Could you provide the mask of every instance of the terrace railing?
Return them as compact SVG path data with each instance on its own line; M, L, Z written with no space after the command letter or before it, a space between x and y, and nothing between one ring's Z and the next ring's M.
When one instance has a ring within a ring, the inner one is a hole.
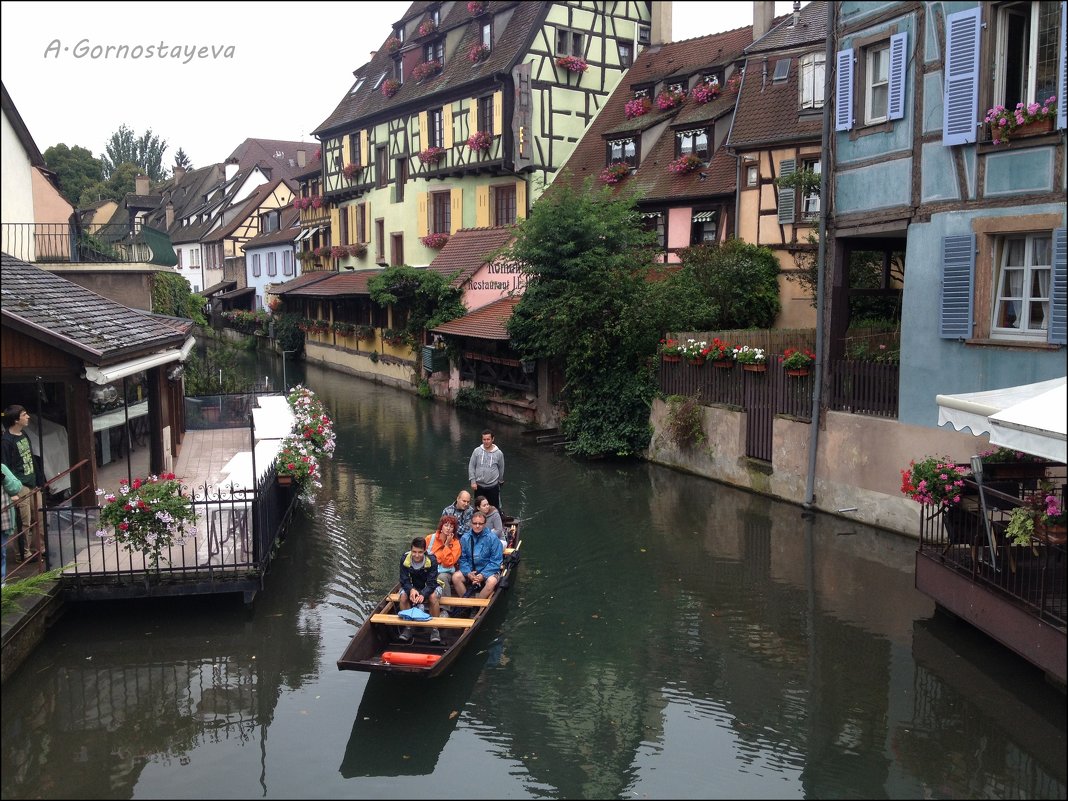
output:
M178 262L169 237L165 232L138 224L132 228L126 224L106 224L81 227L68 223L2 223L2 243L4 252L21 260L34 263L149 263L164 266L173 266Z

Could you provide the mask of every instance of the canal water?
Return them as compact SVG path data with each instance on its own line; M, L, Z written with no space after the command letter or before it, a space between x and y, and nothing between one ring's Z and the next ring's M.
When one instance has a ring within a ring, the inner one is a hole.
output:
M322 369L289 362L288 381L306 380L337 419L338 446L319 493L298 512L252 609L231 598L84 605L72 608L3 689L1 796L21 798L1065 798L1066 699L1033 668L968 627L944 616L913 588L913 542L825 514L805 517L800 508L645 463L575 460L530 440L517 425L491 423L508 460L502 507L523 519L523 562L503 604L445 676L427 683L337 670L335 664L356 628L395 579L399 558L412 536L427 533L466 480L466 461L488 421L483 416ZM260 360L248 367L281 385L281 363Z

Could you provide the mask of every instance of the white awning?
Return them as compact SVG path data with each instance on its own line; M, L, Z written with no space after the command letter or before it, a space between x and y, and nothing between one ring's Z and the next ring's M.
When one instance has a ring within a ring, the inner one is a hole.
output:
M1068 379L1061 377L1047 381L987 391L954 395L936 395L936 401L939 406L938 422L940 426L949 423L957 430L968 428L974 435L989 434L990 443L1064 463L1068 457L1066 450L1066 421L1068 417Z
M167 363L186 360L195 342L195 338L189 336L181 348L164 351L153 355L104 367L87 366L85 372L85 378L92 383L100 385L105 385L117 380Z
M298 242L304 239L309 238L317 232L321 230L321 226L313 226L302 231L294 240L294 242Z
M692 222L707 222L713 220L717 212L710 210L695 213L692 217Z

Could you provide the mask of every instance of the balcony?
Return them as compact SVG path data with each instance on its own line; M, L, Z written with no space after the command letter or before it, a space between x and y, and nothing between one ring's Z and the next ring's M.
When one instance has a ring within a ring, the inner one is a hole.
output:
M168 233L138 224L132 228L125 224L92 225L83 228L65 223L4 223L2 227L2 248L5 253L27 262L43 264L92 264L137 263L171 267L178 263Z

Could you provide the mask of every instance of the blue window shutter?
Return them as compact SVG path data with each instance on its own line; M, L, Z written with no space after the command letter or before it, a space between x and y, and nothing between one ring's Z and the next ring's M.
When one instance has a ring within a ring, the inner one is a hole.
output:
M943 145L946 146L976 142L978 109L977 104L980 24L981 7L977 7L946 16L946 34L944 92L944 114Z
M944 237L942 241L942 265L940 337L948 339L966 339L972 337L973 313L973 284L976 240L974 234Z
M853 49L839 50L836 56L835 120L835 131L851 130L853 121L853 83L854 79L853 60Z
M778 223L783 224L789 224L795 221L795 208L796 190L791 187L778 187ZM796 169L795 159L785 159L780 162L779 177L785 177L794 173Z
M904 117L905 97L905 82L907 69L907 41L908 35L907 31L893 35L890 40L889 57L888 92L888 120L900 119Z
M1066 264L1066 227L1053 230L1053 258L1050 297L1050 318L1047 337L1050 344L1066 345L1066 338L1066 318L1068 314L1066 307L1066 289L1066 282L1068 278Z
M1068 45L1068 3L1062 2L1060 6L1061 10L1058 82L1058 106L1057 127L1061 129L1068 127L1066 123L1066 84L1068 84L1068 54L1066 54L1066 45Z

